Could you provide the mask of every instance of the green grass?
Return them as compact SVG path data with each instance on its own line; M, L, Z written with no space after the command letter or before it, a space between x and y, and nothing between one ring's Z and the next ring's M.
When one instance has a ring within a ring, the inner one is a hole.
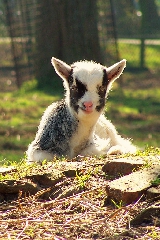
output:
M160 137L159 131L160 123L160 89L159 72L155 78L148 72L141 73L133 73L131 74L126 72L123 76L123 85L121 86L114 82L113 91L109 92L109 97L106 106L106 115L115 125L120 134L125 137L131 138L133 139L133 143L140 147L144 148L148 145L150 146L159 147ZM21 89L13 92L0 93L0 161L6 159L6 160L19 162L23 157L29 143L34 139L40 119L46 107L54 101L60 99L62 95L56 94L59 92L64 92L56 89L51 93L41 91L36 89L36 81L31 81L24 84ZM147 81L153 82L154 83L150 86Z
M139 67L140 61L140 44L133 44L129 43L119 42L118 44L119 48L120 58L124 58L127 59L128 65L131 67ZM160 59L159 55L160 51L160 45L152 45L146 44L145 47L145 67L149 68L150 69L154 69L159 68L160 64Z
M160 124L160 99L158 99L160 92L153 89L148 90L147 97L145 97L145 90L137 91L133 91L125 89L123 93L123 96L118 94L117 90L113 92L112 96L109 99L111 100L108 105L108 113L109 117L116 126L120 133L127 137L133 138L135 144L139 146L139 147L143 147L148 145L158 147L160 140L159 132ZM139 96L139 92L142 94Z
M60 96L48 94L45 93L36 89L36 81L32 81L26 83L20 90L13 92L4 93L0 93L0 153L0 160L7 159L13 161L17 161L24 156L24 153L27 149L28 144L32 141L36 132L39 121L46 107L54 101L59 100Z
M152 183L152 185L156 186L160 185L160 177L157 177L154 181L150 182Z
M122 86L114 84L114 91L110 93L109 100L107 105L107 110L106 115L114 123L121 134L126 137L133 138L135 144L140 147L151 146L159 147L160 139L159 128L160 130L160 86L159 73L153 75L147 71L146 72L132 73L125 73L123 76L123 82Z

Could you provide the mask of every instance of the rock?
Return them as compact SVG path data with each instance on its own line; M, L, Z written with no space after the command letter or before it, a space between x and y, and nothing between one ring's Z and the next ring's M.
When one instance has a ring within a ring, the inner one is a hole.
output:
M107 183L106 190L107 194L110 199L114 199L117 201L123 201L124 203L129 204L133 202L138 200L142 194L146 192L147 189L152 185L151 181L155 180L159 174L160 170L160 165L154 165L150 168L145 168L136 172L134 172L128 175L112 181Z
M22 180L5 180L7 181L0 182L0 192L1 194L6 193L19 193L19 191L25 192L29 192L30 194L34 194L39 190L36 185L35 185L32 183L27 182Z
M63 162L48 163L41 165L43 166L37 165L35 166L30 168L26 176L25 176L19 180L8 180L0 181L0 202L16 199L20 196L19 195L20 193L22 197L34 194L38 192L39 191L44 190L44 194L39 193L41 194L39 195L44 198L48 198L48 195L53 195L54 197L57 193L59 195L63 195L72 194L72 191L68 191L67 193L63 193L64 190L59 187L61 192L58 193L58 189L56 185L70 177L74 177L81 172L81 170L86 168L87 162L73 162L61 161ZM9 173L11 178L12 171L13 173L18 170L13 167L6 167L8 168L1 167L0 169L0 173L5 176L5 175ZM46 188L50 188L50 191L49 189L45 192ZM74 191L73 189L73 195L74 193L75 189ZM13 177L14 179L14 174Z
M133 170L138 170L138 168L143 166L145 162L144 163L144 159L140 158L138 158L138 159L134 157L135 158L131 157L133 158L122 158L116 159L109 161L106 162L102 168L102 170L106 173L110 175L117 175L121 174L126 175L132 173Z
M55 170L49 173L37 174L32 175L28 176L26 176L26 178L31 180L33 182L42 186L47 187L51 187L58 183L59 182L63 180L63 173L60 171L55 169Z
M160 185L156 187L152 187L148 189L146 195L147 199L152 199L153 198L160 197Z
M3 174L11 172L14 170L16 170L14 166L11 166L7 167L0 167L0 173Z
M0 203L4 201L4 195L2 194L0 194Z
M139 225L143 223L152 223L152 225L154 221L154 217L157 218L156 225L156 226L160 226L160 222L157 217L159 217L160 215L160 202L155 203L157 204L152 205L149 207L141 211L141 213L137 215L134 219L131 220L130 224L133 225ZM155 223L154 224L155 226Z
M27 182L23 180L6 180L2 182L0 182L0 201L3 202L4 200L9 201L7 200L12 200L18 198L18 197L21 191L21 196L28 196L37 193L39 189L39 187L32 183Z

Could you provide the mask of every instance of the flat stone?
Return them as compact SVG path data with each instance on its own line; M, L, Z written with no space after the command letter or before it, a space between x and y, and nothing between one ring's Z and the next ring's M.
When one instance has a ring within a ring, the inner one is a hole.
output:
M146 195L147 199L152 199L153 198L160 197L160 185L158 186L149 188L147 191Z
M14 200L18 198L20 193L20 195L21 197L28 196L35 194L40 190L39 187L34 184L30 182L27 182L23 180L6 180L2 182L0 182L0 202Z
M145 162L144 159L140 158L118 158L120 159L111 160L107 161L102 168L102 172L103 171L107 174L112 175L116 175L121 174L125 175L129 174L133 172L133 170L137 170L144 165Z
M3 174L8 173L16 169L15 168L14 166L10 166L8 167L0 167L0 173Z
M58 183L59 182L63 180L63 176L62 172L59 171L55 169L55 171L53 172L41 174L37 174L29 176L26 176L26 178L31 180L31 181L44 187L51 187Z
M154 222L154 218L157 219L157 221L156 226L160 225L160 224L158 220L159 215L160 217L160 201L159 201L154 204L150 206L145 209L144 209L134 218L130 221L130 224L134 226L134 225L138 225L142 224L142 223L147 221L148 223L155 224Z
M141 170L137 171L125 176L118 179L112 181L107 183L106 190L107 194L110 199L113 199L117 201L122 201L127 204L129 204L133 202L138 200L143 193L146 193L146 190L152 185L151 181L153 181L156 179L160 172L160 165L153 165L153 166L149 168L145 168Z
M30 192L28 193L34 194L39 190L36 185L33 184L25 181L19 180L18 181L14 180L6 180L2 182L0 182L0 193L2 194L19 193L19 191L26 192Z

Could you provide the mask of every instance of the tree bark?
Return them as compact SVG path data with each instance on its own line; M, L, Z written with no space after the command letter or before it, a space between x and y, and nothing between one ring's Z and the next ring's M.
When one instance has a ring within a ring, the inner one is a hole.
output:
M144 0L139 0L141 10L142 14L142 29L141 29L145 35L159 33L160 19L160 17L158 15L157 8L155 2L155 0L148 0L142 1Z
M98 32L97 23L97 0L88 0L84 1L78 0L49 0L45 1L41 0L39 4L37 20L38 20L36 28L36 47L37 51L36 64L36 76L39 82L39 86L44 85L50 84L54 75L54 71L52 68L50 61L51 57L54 56L68 63L71 63L78 60L84 60L82 59L93 60L99 62L103 62L101 55Z

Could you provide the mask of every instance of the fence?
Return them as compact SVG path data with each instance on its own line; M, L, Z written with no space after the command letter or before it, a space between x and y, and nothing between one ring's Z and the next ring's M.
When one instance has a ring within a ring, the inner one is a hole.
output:
M3 2L4 6L4 13L6 17L6 26L8 30L8 34L7 38L4 38L4 42L6 43L6 47L10 48L10 52L12 56L12 60L14 71L17 86L20 87L23 81L33 77L33 61L34 55L33 57L34 51L33 52L34 31L35 17L34 12L36 5L35 6L35 1L30 0L24 1L26 0L16 0L12 1L10 0L6 0ZM9 39L11 41L6 41Z
M99 11L98 22L98 27L101 46L103 51L106 63L115 61L122 58L126 58L128 62L128 67L142 67L157 68L160 64L160 59L159 55L160 51L160 40L158 39L160 35L154 32L147 34L141 33L140 22L141 24L141 14L134 5L129 7L131 9L126 11L129 12L129 16L123 12L122 8L117 8L120 0L98 0L97 2ZM11 81L15 81L17 86L20 87L23 82L34 77L34 65L35 45L36 23L40 21L39 8L41 1L33 0L5 0L0 2L1 10L0 24L1 28L0 35L0 51L1 57L0 64L1 82L2 80L1 89L6 85L10 85ZM123 14L125 16L121 22ZM124 5L128 2L124 1Z

